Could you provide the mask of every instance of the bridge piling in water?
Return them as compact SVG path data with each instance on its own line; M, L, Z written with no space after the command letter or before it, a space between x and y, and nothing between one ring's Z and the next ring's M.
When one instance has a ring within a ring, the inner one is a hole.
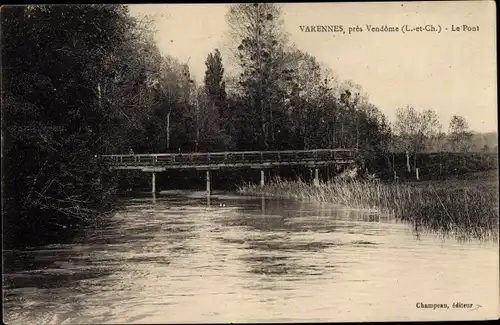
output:
M152 172L152 193L155 194L156 192L156 173L154 172Z
M260 184L261 187L264 187L265 183L265 176L263 168L260 173L261 173L261 177Z
M319 187L319 173L318 168L315 168L315 177L313 181L313 185L317 187L318 185Z
M208 169L206 172L206 189L207 195L210 195L210 172Z

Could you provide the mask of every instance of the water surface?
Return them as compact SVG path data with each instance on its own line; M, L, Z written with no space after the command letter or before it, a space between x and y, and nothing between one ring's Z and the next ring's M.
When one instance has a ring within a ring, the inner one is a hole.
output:
M158 323L201 322L279 322L428 320L449 319L485 319L498 317L499 300L498 245L473 242L464 243L430 234L415 235L409 226L372 213L347 209L339 206L257 198L245 198L223 192L208 199L197 192L176 191L150 197L126 198L124 206L100 229L84 229L72 243L37 247L24 251L4 251L4 321L8 324ZM418 302L448 304L450 309L424 309L415 307ZM475 307L467 309L452 309L453 302L471 303Z

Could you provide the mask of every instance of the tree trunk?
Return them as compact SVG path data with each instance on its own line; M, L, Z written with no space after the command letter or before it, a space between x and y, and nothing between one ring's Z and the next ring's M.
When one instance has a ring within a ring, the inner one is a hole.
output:
M410 159L409 153L407 150L406 152L407 168L407 169L409 173L411 172Z
M343 121L341 125L340 143L340 147L343 148L344 142L344 126Z
M195 148L195 152L199 151L198 150L198 147L200 131L199 114L199 109L197 104L196 109L196 131Z
M358 116L357 112L355 112L356 116L356 148L358 151L359 147L359 129Z
M169 151L170 147L170 111L167 115L167 151Z
M272 111L272 105L270 105L269 113L270 121L269 119L270 127L271 143L271 147L272 149L276 149L275 146L275 134Z
M442 154L440 151L440 157L439 155L440 160L439 162L440 172L440 176L442 173Z
M258 106L261 111L261 117L263 145L265 150L269 149L268 148L268 127L266 124L266 116L265 118L266 113L264 105L262 98L262 64L261 50L260 37L260 17L261 13L259 4L257 4L257 16L255 30L255 37L257 45L258 74L259 74L257 99L258 101Z
M98 96L98 106L100 110L101 108L102 96L100 83L98 82L97 86Z

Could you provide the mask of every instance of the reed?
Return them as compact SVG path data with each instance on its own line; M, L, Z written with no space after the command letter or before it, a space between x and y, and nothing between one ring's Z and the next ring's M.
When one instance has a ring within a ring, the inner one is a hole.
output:
M452 233L462 238L472 238L498 241L498 192L496 184L485 182L447 181L419 183L381 183L366 181L341 181L321 183L318 187L302 181L290 181L278 179L273 179L270 183L263 187L253 184L245 184L239 187L239 193L246 195L260 195L301 200L308 200L333 203L355 208L363 208L376 210L382 213L388 214L399 220L411 223L416 230L427 230L436 231L446 234Z

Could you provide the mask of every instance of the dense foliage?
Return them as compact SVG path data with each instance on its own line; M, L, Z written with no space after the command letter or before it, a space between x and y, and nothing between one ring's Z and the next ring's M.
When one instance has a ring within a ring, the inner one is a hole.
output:
M93 157L104 151L105 145L103 134L113 118L109 110L100 100L100 83L110 71L108 62L110 54L118 50L127 40L125 31L130 29L132 22L128 17L125 6L72 6L70 10L64 6L17 6L2 8L2 66L3 90L2 94L3 118L3 171L4 235L8 243L14 241L13 235L24 235L35 239L50 230L44 227L70 224L85 219L107 205L109 176Z

